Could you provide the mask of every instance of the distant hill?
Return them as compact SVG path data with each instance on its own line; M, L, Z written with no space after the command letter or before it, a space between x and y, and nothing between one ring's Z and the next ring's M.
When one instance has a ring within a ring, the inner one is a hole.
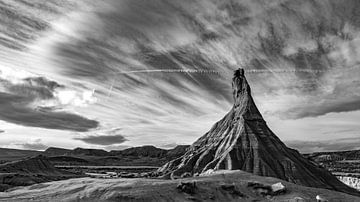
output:
M94 156L108 156L109 154L110 153L104 150L98 149L87 149L81 148L77 148L73 150L72 149L71 155L75 155L75 156L79 155Z
M51 147L47 149L46 149L43 154L47 156L60 156L69 154L73 151L72 150L60 148L55 147Z
M353 150L349 151L325 152L319 152L308 154L304 154L308 159L313 161L330 171L340 179L344 183L356 189L360 190L360 150Z
M155 146L149 146L135 147L119 151L112 151L109 153L116 155L129 156L133 156L152 157L165 158L169 158L169 159L178 157L182 155L186 152L189 147L189 145L179 145L175 147L175 148L167 150L154 147Z
M189 146L185 145L179 145L173 149L167 150L159 148L152 146L147 146L135 147L123 150L113 150L109 152L103 150L89 149L77 148L73 150L69 150L58 148L50 148L45 151L43 155L47 155L52 163L56 165L109 165L132 166L139 166L137 165L146 166L160 166L164 163L170 160L177 158L182 155L186 152Z
M113 150L109 152L101 149L94 149L76 148L72 150L68 149L53 147L48 148L44 152L27 150L5 149L0 149L0 163L4 163L23 159L41 154L48 157L48 160L55 165L111 165L128 166L135 165L156 166L160 166L164 163L172 159L174 159L184 154L189 147L188 145L179 145L172 149L167 150L151 146L145 146L129 148L124 150Z
M320 161L329 161L335 160L339 161L340 160L360 160L360 150L354 150L350 151L345 151L327 152L317 152L309 154L303 154L307 157L313 159L311 160Z
M38 155L42 153L41 151L26 150L10 149L4 148L0 148L0 164L3 163L11 161L13 161L29 157Z
M352 150L354 151L350 151L328 152L319 152L308 154L304 154L307 158L313 161L326 168L330 171L337 174L339 176L360 176L360 150Z
M61 148L51 147L44 151L43 154L47 156L98 156L96 157L105 156L127 156L148 157L169 158L176 157L180 156L185 153L186 149L190 146L186 145L179 145L172 149L167 150L148 145L146 146L136 147L130 148L123 150L113 150L109 152L104 150L96 149L91 149L77 148L73 150L65 149Z
M138 165L149 166L159 166L170 160L178 157L184 154L189 146L177 146L176 148L169 150L160 149L153 146L142 146L119 151L108 151L96 149L90 149L78 148L71 150L62 148L50 147L45 152L28 150L6 149L0 148L0 192L16 186L25 186L39 183L65 179L82 176L56 168L55 165L86 165L105 166L109 165L128 166L134 166Z
M38 156L29 158L22 160L5 163L0 165L0 191L3 191L9 188L17 186L26 186L38 183L47 182L57 180L70 179L68 178L78 177L78 175L65 171L55 168L45 156L40 155Z
M3 164L0 165L0 172L3 173L8 173L29 174L40 174L53 175L57 175L70 174L54 168L51 163L48 160L48 158L42 155L38 155L40 156L33 157L26 159L7 163Z
M110 154L107 151L99 149L90 149L80 148L76 148L72 150L60 148L53 147L49 147L51 148L46 149L43 154L47 156L75 156L79 155L79 156L83 155L90 156L107 156Z
M111 151L110 153L115 155L130 156L134 156L151 157L157 157L161 158L166 156L168 151L163 149L157 148L153 146L144 146L140 147L135 147L119 151Z

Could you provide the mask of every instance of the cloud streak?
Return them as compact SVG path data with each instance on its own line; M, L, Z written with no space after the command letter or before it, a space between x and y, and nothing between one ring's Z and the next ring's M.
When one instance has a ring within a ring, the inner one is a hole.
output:
M357 44L360 38L358 27L353 16L337 15L336 8L341 7L350 11L357 1L350 1L345 4L332 2L322 4L310 1L300 3L296 1L288 2L276 1L263 5L253 1L206 2L202 1L182 2L155 0L144 2L121 0L123 1L110 1L103 5L102 9L95 10L91 17L97 19L88 24L79 18L79 22L83 23L79 39L73 38L56 46L57 55L63 59L62 67L66 74L96 81L105 79L116 80L112 92L124 95L121 89L125 88L134 93L139 87L150 91L156 88L158 96L168 100L172 104L180 100L176 94L169 93L148 82L152 80L162 80L179 89L183 87L180 81L189 81L191 90L187 94L194 97L200 92L202 96L210 95L213 103L220 99L224 99L231 105L231 96L226 89L230 87L224 76L220 75L218 79L210 75L182 74L165 75L161 73L130 75L120 75L115 72L137 69L205 69L229 72L238 67L250 68L264 70L281 69L288 70L305 69L322 70L318 73L298 72L280 75L275 74L251 75L251 80L259 98L264 99L263 94L272 96L274 101L289 96L303 97L302 101L291 106L290 101L279 110L267 109L282 117L289 118L300 118L323 115L328 113L357 110L356 106L349 107L349 100L357 101L357 95L352 93L360 88L359 84L348 83L351 79L356 79L360 69L346 69L357 62L360 51L353 44ZM103 27L105 31L92 31L94 27ZM316 99L321 106L312 105L311 99ZM320 10L328 10L335 9L334 13L318 12ZM203 38L203 36L210 33L216 37ZM146 103L135 103L140 106ZM190 103L180 103L184 106ZM347 75L344 71L352 72ZM341 71L337 67L343 67ZM316 22L319 18L321 23Z
M124 145L119 145L127 141L127 139L121 134L122 130L122 128L114 128L109 130L97 131L96 133L90 134L84 136L84 135L79 134L80 137L76 137L73 139L78 140L79 140L89 144L96 145L106 146L106 148L125 147Z
M97 118L104 130L120 126L129 146L145 144L165 145L174 142L190 143L209 129L213 123L227 112L232 104L230 78L233 70L239 67L267 71L267 73L247 75L257 103L264 114L285 119L305 119L309 117L318 117L317 122L325 115L359 110L360 86L359 81L360 35L359 16L353 14L360 5L358 0L338 1L332 0L324 2L310 0L290 1L275 0L271 1L234 0L230 1L174 0L113 0L97 2L88 0L59 2L54 0L44 3L24 3L17 1L12 5L6 4L4 9L12 12L8 17L15 22L16 31L3 33L6 37L0 40L2 58L0 65L15 67L26 71L30 69L38 74L44 75L64 85L59 87L42 81L21 81L27 85L10 84L1 95L6 100L5 105L16 112L14 116L8 115L9 110L3 109L2 119L25 125L83 131L98 127L98 123L73 113L75 107L79 114ZM118 72L155 69L203 69L224 72L220 75L192 73L148 73L122 74ZM113 135L99 132L88 136L87 143L95 145L107 145L108 141L100 142L99 136L117 138ZM31 18L31 12L39 13L45 7L48 15ZM292 70L285 74L276 74L275 70ZM319 70L318 73L295 71L294 70ZM32 123L31 115L44 124ZM291 129L283 129L282 134L291 133ZM71 114L53 109L69 110ZM16 6L23 12L16 14ZM10 27L9 22L1 25Z
M170 137L162 135L164 130L170 133L177 133L176 138L192 141L189 134L196 132L198 137L207 130L218 115L227 111L232 103L229 75L143 73L128 75L116 74L116 72L143 69L203 69L229 72L238 67L252 69L269 70L269 74L249 75L249 79L259 105L265 112L286 119L297 119L322 116L326 114L358 110L356 104L360 85L353 82L357 79L360 73L359 69L345 69L355 63L359 52L348 45L357 41L359 31L351 16L345 16L318 11L335 9L341 6L350 11L357 1L351 1L345 4L332 2L320 4L312 1L296 2L274 1L270 3L261 4L255 1L188 1L182 2L155 0L144 2L122 0L124 1L108 1L106 9L95 9L90 18L95 20L90 23L79 18L82 27L77 38L72 38L55 46L57 55L62 59L61 67L66 75L74 75L78 78L89 80L96 83L105 79L109 80L108 87L112 86L107 106L122 112L113 114L119 121L113 123L128 126L136 126L138 130L125 126L123 133L129 135L129 140L140 142L136 136L145 137L144 132L151 136L173 142ZM193 132L184 131L190 120L194 121L200 116L208 115L214 111L213 118L199 123L201 127L193 125ZM272 69L297 70L305 69L322 70L316 74L309 72L296 72L285 74L271 74ZM152 140L151 144L162 144ZM338 70L339 65L346 70ZM144 119L151 124L143 124ZM107 31L99 31L100 27ZM349 51L353 54L343 54Z
M104 135L98 136L94 136L90 135L92 136L88 136L80 138L73 138L76 140L80 140L87 143L97 145L102 145L106 146L118 144L124 143L126 140L126 138L120 135L107 135L109 136Z

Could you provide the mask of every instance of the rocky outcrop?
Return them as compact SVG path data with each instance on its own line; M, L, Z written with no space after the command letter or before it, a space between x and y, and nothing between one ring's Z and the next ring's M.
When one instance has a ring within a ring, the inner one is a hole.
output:
M343 182L343 183L360 191L360 179L359 177L343 176L337 176L339 180Z
M17 186L26 186L38 183L47 182L57 180L61 180L75 177L79 177L73 173L61 170L54 167L48 160L45 156L40 155L35 157L34 157L23 160L6 163L0 165L0 191L3 191L12 187Z
M351 189L342 183L334 176L324 169L319 167L314 163L306 159L297 151L289 148L271 131L257 108L251 95L251 90L244 74L244 70L240 69L235 71L232 83L234 103L233 107L227 115L213 126L210 131L193 143L189 149L183 156L167 163L157 171L164 176L162 177L176 178L180 176L184 173L199 174L211 169L216 170L226 169L227 170L243 170L257 175L264 176L274 177L298 184L307 186L330 189L357 194L356 190Z
M325 152L318 152L310 154L305 154L306 157L311 160L314 161L323 167L330 171L336 176L344 183L354 188L359 190L360 186L359 180L360 176L360 150L353 150L351 151L347 151Z
M19 160L30 157L39 155L42 153L41 151L25 150L12 149L4 148L0 148L0 164L13 161Z
M55 168L48 160L45 156L40 155L35 157L34 157L23 160L11 162L0 165L0 173L8 173L27 174L39 174L56 175L60 175L64 174L64 172Z
M305 154L305 155L313 160L318 162L329 161L351 160L360 160L360 150L351 150L349 151L345 151L327 152L317 152L309 154Z

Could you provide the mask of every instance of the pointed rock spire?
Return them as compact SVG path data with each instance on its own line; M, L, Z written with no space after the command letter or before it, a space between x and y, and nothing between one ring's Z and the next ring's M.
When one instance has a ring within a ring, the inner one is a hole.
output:
M251 94L251 89L245 77L243 68L235 71L232 81L234 104L229 113L222 119L216 123L208 132L193 143L188 151L181 157L169 162L157 171L165 177L169 177L174 178L179 177L185 173L196 174L204 173L209 170L218 170L222 169L231 170L243 170L257 175L274 177L298 184L307 186L331 189L353 194L357 192L353 189L345 185L327 171L306 159L297 151L289 148L270 130L256 106Z
M250 87L245 77L245 74L243 69L239 69L235 71L232 84L234 101L236 102L237 101L239 97L244 97L240 95L244 95L246 94L251 95L251 92Z
M259 120L263 120L261 114L257 108L251 95L251 89L248 83L243 69L239 69L235 71L234 76L232 80L233 95L234 101L234 105L232 111L234 111L237 116L242 116L244 119L249 120L253 120L257 119Z

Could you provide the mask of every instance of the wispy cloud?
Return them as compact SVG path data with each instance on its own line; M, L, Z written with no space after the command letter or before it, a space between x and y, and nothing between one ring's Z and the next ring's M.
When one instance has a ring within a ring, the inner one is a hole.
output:
M359 16L350 15L358 5L358 0L317 2L309 0L297 1L274 0L270 1L189 1L139 0L79 1L54 1L21 3L7 3L5 7L12 14L7 16L13 23L4 24L6 32L0 41L1 65L15 67L26 71L30 70L64 84L59 87L43 81L27 81L20 79L27 85L11 85L1 94L4 104L0 111L0 118L11 122L29 126L85 131L98 127L97 121L87 119L75 113L97 118L101 125L101 130L122 126L121 137L105 133L81 134L89 144L108 145L112 138L120 142L126 137L128 145L154 144L158 146L174 142L190 143L203 134L228 111L232 104L230 78L233 70L237 68L269 70L267 73L247 75L257 103L266 116L279 117L285 120L302 120L313 116L312 123L321 123L320 119L327 115L337 113L341 119L342 112L351 112L359 110L360 93L359 69L360 48ZM205 69L223 72L217 75L194 73L158 73L120 74L119 72L139 69ZM31 12L42 13L38 10L46 10L46 15L31 19ZM286 73L275 73L273 69L292 70ZM320 72L293 72L300 69L315 70ZM291 128L282 128L281 134L291 133ZM100 136L110 136L104 141L98 140ZM314 138L319 135L312 129L311 133ZM67 110L67 113L55 109Z
M43 144L41 139L38 139L32 142L28 142L20 144L16 144L19 146L23 148L24 149L33 150L37 150L39 151L41 150L45 150L49 147L47 145Z

